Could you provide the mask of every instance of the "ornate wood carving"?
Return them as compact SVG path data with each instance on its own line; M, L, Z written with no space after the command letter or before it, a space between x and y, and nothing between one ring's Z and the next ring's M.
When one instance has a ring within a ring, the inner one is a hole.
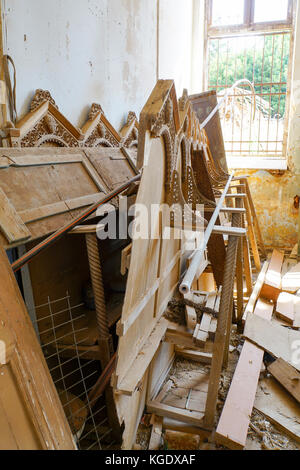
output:
M87 121L81 130L72 125L70 121L63 116L51 95L49 91L38 89L33 97L30 108L30 112L21 119L14 127L10 127L5 129L6 136L3 140L3 145L10 147L111 147L125 147L131 149L137 149L138 127L138 122L134 113L129 113L127 122L119 134L107 119L101 106L96 103L92 104Z

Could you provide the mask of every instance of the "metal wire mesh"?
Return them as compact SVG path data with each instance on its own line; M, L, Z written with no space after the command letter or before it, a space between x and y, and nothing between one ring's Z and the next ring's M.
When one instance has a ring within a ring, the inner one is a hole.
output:
M96 400L90 400L89 395L101 373L101 367L98 358L98 346L96 342L97 335L96 328L92 329L89 316L95 313L90 311L86 312L83 303L71 306L71 300L67 291L65 297L54 300L48 298L46 303L35 307L31 310L30 315L39 338L43 353L59 396L73 435L80 450L96 450L107 449L115 445L107 414L107 410L104 395Z

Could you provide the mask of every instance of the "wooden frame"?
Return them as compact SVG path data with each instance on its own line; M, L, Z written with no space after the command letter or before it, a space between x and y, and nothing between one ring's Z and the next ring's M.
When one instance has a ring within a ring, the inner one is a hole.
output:
M294 0L288 0L288 4L286 20L280 21L258 22L254 22L254 16L255 0L244 0L244 16L242 24L235 25L213 26L212 23L212 4L213 0L206 0L205 10L206 10L208 32L210 36L217 35L226 35L230 33L240 32L269 30L273 31L278 29L282 30L291 28L293 21L293 13L295 10L295 4Z

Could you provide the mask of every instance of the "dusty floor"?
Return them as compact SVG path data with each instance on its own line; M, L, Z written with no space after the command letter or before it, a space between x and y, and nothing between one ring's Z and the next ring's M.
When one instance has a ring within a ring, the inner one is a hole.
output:
M254 410L251 419L251 423L249 429L246 450L300 450L300 445L272 425L268 419L258 412ZM225 447L220 446L194 435L178 433L173 431L168 431L164 430L162 436L161 449L188 450L225 450ZM234 330L231 337L231 349L228 368L222 374L217 407L217 420L219 418L232 378L243 342L243 339ZM173 383L172 388L176 395L176 389L182 387L182 381L192 380L196 373L204 373L209 371L209 366L202 364L190 361L177 357L174 362L173 366L165 382L172 380ZM138 448L144 449L148 448L151 432L150 415L144 415L142 422L139 427L136 443ZM260 376L267 375L263 369Z

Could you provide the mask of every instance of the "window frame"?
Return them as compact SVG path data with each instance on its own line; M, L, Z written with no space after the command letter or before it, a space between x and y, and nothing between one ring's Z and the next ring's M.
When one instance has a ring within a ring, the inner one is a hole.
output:
M254 14L255 0L244 0L244 22L241 24L214 26L212 24L212 8L213 0L205 0L205 22L204 59L203 82L205 89L208 84L208 41L212 39L242 35L251 33L280 32L289 31L291 35L290 44L290 57L288 66L287 81L286 108L286 114L284 124L283 151L281 157L263 156L259 156L251 157L251 164L247 158L247 167L242 156L227 157L231 168L245 168L252 169L260 168L279 170L287 169L287 152L288 128L290 109L290 103L291 81L294 46L294 13L296 10L296 0L288 0L287 18L283 21L254 22Z

